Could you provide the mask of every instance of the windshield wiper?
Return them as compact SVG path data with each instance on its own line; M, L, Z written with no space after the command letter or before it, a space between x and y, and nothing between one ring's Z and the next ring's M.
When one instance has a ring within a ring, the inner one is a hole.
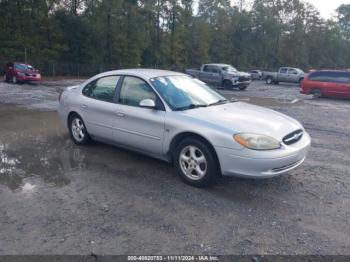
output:
M185 110L198 108L201 107L206 107L209 105L205 104L190 104L190 105L174 109L177 111L181 111Z
M221 99L216 102L209 104L209 106L220 105L221 104L225 104L229 102L227 99Z

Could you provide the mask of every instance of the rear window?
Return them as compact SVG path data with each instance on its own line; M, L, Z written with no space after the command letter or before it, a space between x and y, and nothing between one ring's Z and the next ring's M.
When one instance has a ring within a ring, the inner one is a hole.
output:
M350 72L346 72L326 71L319 71L310 74L309 79L312 81L328 82L349 83L350 81Z

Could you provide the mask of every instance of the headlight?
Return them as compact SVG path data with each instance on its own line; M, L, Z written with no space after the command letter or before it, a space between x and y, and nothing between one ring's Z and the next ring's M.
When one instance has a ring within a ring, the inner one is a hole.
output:
M247 148L255 150L270 150L277 149L281 147L281 143L275 139L271 137L263 135L254 134L246 133L240 133L242 134L237 134L233 136L234 140L241 145Z

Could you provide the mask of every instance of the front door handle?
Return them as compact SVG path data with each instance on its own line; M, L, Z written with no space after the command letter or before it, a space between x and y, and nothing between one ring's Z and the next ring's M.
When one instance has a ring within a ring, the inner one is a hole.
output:
M120 111L117 111L116 114L118 117L125 117L125 113Z
M81 106L84 110L85 108L86 110L87 106L86 104L82 104Z

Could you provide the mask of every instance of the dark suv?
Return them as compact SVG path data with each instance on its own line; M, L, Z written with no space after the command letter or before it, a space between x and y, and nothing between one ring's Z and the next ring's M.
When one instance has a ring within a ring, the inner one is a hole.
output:
M312 70L304 79L301 84L301 93L306 94L312 94L317 97L325 96L329 97L350 98L350 70Z
M24 63L11 62L6 64L5 69L4 79L7 83L8 82L12 81L13 83L26 82L36 82L41 81L41 76L40 71L36 69L32 66Z

